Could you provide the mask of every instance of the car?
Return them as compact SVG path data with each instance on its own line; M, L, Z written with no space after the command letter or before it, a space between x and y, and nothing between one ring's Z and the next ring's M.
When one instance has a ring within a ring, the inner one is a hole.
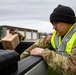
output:
M1 68L0 69L0 74L5 75L47 75L47 68L48 68L46 64L41 57L31 56L29 56L21 60L19 58L21 53L25 50L35 42L38 40L25 40L27 41L23 41L14 49L16 50L9 50L11 51L7 50L4 50L4 49L1 42L0 43L0 57L1 62L2 62L0 66L1 66L3 67ZM3 59L3 57L1 57L2 56L6 56L4 57L8 56L8 57L7 61L6 59ZM6 63L1 61L4 60L7 62ZM11 54L14 56L9 55ZM2 50L3 53L1 53ZM5 65L3 66L1 65ZM3 54L5 55L2 55Z

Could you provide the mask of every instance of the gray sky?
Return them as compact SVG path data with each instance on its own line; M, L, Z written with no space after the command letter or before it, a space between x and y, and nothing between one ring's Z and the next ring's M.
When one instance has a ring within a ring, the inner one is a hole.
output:
M76 13L76 0L0 0L0 25L5 25L3 24L7 25L23 27L28 28L36 29L40 32L46 32L48 33L53 31L51 23L49 21L49 17L52 12L54 8L58 6L58 4L60 4L70 6Z

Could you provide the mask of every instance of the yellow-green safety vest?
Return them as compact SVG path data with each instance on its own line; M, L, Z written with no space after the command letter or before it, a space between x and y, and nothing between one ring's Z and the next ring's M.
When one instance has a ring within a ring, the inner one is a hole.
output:
M51 38L51 43L56 52L60 53L62 55L67 56L71 53L72 49L76 44L76 22L70 29L67 33L63 38L61 41L61 36L59 36L55 33L57 32L55 30Z

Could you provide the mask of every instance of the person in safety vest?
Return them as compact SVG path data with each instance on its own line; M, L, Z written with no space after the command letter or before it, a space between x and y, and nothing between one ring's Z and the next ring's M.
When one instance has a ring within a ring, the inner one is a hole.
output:
M24 35L22 35L21 40L23 41L24 40L26 36Z
M22 59L28 56L29 55L40 56L44 59L48 66L54 70L57 74L49 74L52 75L76 75L76 23L75 14L72 8L71 8L67 6L62 5L58 5L53 11L50 16L50 22L52 23L53 27L55 30L53 34L52 35L49 40L46 40L46 36L44 39L41 39L36 42L22 53L20 57L22 58L20 59Z
M13 29L11 29L10 28L9 33L14 34L18 34L20 42L25 39L25 35L20 34L22 33L17 32Z

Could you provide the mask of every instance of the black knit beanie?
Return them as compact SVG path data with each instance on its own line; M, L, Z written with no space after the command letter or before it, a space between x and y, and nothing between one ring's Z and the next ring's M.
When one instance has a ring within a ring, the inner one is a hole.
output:
M58 7L56 7L50 16L50 22L52 23L54 21L63 22L71 24L75 23L75 14L73 10L69 7L68 6L58 5Z

